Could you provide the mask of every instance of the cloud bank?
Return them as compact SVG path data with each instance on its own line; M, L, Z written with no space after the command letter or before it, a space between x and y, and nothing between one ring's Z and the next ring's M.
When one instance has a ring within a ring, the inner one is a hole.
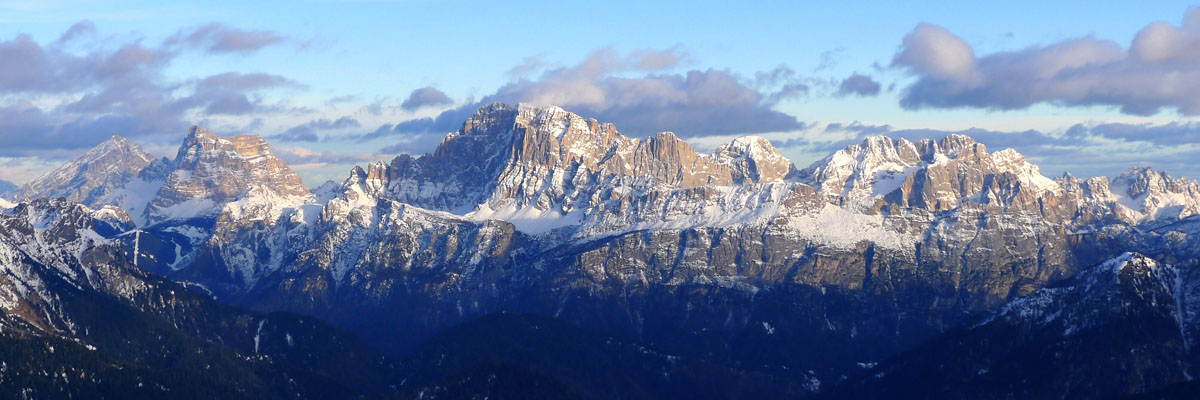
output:
M662 131L672 131L683 136L757 133L800 129L805 125L792 116L772 109L778 102L807 93L807 87L795 81L793 74L760 86L729 71L712 69L677 72L663 72L679 67L688 56L677 46L663 51L639 50L623 55L611 49L598 50L576 65L547 69L536 79L520 78L475 101L444 112L435 117L407 121L364 135L364 140L393 135L443 134L455 130L480 106L495 102L555 105L586 116L613 123L623 132L633 135L647 135ZM539 58L533 58L540 65L545 65ZM524 64L517 69L530 70Z
M247 54L281 42L283 37L268 31L243 31L216 24L181 31L157 45L147 45L142 37L123 41L107 38L103 41L82 40L98 34L92 22L82 21L70 27L55 42L40 44L26 34L0 41L0 143L0 156L23 156L44 154L51 150L78 149L90 147L112 135L120 135L135 138L163 134L178 135L186 129L188 121L213 116L285 111L286 107L266 101L260 96L264 91L282 88L304 88L301 84L274 74L229 72L183 80L165 78L164 71L177 57L189 51Z
M1173 109L1184 115L1200 115L1200 65L1200 9L1188 9L1181 25L1176 26L1163 22L1154 22L1140 30L1126 49L1116 42L1088 37L1076 38L1047 45L977 56L972 47L960 37L937 25L921 24L904 37L891 65L910 72L917 79L904 90L899 104L906 109L970 107L997 110L1024 109L1039 103L1069 106L1112 106L1127 114L1152 115L1164 109Z

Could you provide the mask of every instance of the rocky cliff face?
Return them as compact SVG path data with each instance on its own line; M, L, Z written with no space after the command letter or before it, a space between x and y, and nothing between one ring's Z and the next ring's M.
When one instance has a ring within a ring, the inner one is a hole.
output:
M174 162L175 168L168 176L147 209L150 223L166 220L213 214L219 211L222 205L241 199L254 188L266 195L272 195L285 199L300 199L294 202L304 202L303 198L311 196L309 189L303 185L299 176L271 153L265 140L255 135L241 135L225 138L217 136L202 128L192 127Z
M614 126L584 118L556 107L540 108L494 104L480 109L456 132L449 134L434 153L416 159L401 155L389 165L375 164L366 173L369 179L377 179L377 196L427 208L465 214L475 210L476 219L532 220L557 218L593 208L620 195L608 190L615 187L637 190L665 188L692 188L781 181L792 169L791 162L782 157L765 139L746 138L721 148L712 154L700 153L671 133L662 133L643 140L629 138L619 133Z
M862 143L839 151L800 172L798 177L827 196L860 206L879 208L885 205L906 208L918 208L935 212L954 209L965 203L989 204L1025 212L1043 212L1039 200L1057 201L1058 184L1040 174L1038 167L1029 163L1016 151L1006 150L989 154L985 146L964 135L951 135L939 141L926 140L916 143L903 139L872 137Z

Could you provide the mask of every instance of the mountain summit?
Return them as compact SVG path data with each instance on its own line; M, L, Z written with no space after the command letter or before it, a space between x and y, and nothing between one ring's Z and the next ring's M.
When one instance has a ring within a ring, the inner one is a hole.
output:
M266 141L257 135L240 135L228 137L219 137L200 127L192 127L174 161L174 170L167 175L165 181L147 210L151 222L201 215L219 210L221 205L237 200L255 189L274 195L289 198L310 196L311 192L302 182L299 176L282 161L272 154Z
M106 196L123 187L136 177L139 172L153 162L154 158L145 152L138 144L118 136L113 136L75 159L22 186L12 198L19 201L40 198L54 198L63 197L72 202L93 206L102 204Z
M608 189L619 187L635 190L694 188L776 182L782 181L795 168L767 140L760 138L742 138L719 148L713 153L701 153L672 133L665 132L643 139L635 139L622 135L614 125L585 118L557 107L513 106L497 103L482 107L455 132L449 133L434 152L417 158L402 154L389 164L373 164L361 176L376 181L366 186L373 196L482 219L528 220L563 217L574 212L595 208L605 201L618 200L624 190L615 192Z

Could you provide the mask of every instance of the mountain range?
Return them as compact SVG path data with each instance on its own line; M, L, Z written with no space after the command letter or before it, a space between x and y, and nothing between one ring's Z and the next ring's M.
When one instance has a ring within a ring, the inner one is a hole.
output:
M355 167L345 179L310 190L258 135L223 137L193 126L174 159L149 157L137 144L117 136L13 192L0 217L0 295L6 348L20 349L22 379L41 397L153 384L166 389L195 386L179 374L208 376L217 395L475 397L666 398L795 397L1064 398L1186 392L1200 354L1194 348L1200 310L1200 183L1139 167L1112 178L1048 177L1013 149L993 151L964 134L919 141L872 136L800 170L764 138L743 137L704 153L668 131L642 139L624 136L616 127L554 107L494 104L480 108L430 154ZM67 359L47 358L56 346L71 349ZM207 349L184 360L189 345Z

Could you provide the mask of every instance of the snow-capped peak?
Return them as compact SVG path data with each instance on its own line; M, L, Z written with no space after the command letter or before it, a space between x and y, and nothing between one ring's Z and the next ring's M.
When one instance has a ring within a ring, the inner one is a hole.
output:
M1109 185L1112 194L1120 205L1135 213L1141 220L1162 219L1178 219L1193 215L1200 214L1200 184L1188 178L1175 178L1164 172L1159 172L1147 167L1134 167L1112 179Z
M991 154L991 158L996 165L998 169L1010 172L1014 174L1023 182L1029 185L1040 190L1052 190L1056 189L1060 186L1051 179L1041 174L1040 167L1027 161L1024 155L1020 154L1016 150L1009 148Z
M873 136L865 139L861 144L851 145L813 164L799 173L800 178L824 194L863 198L883 195L898 187L902 181L927 159L936 162L945 157L935 143L932 147L933 152L922 153L914 143L902 138L894 139L884 136Z
M754 136L746 136L735 139L730 143L719 147L714 150L712 155L719 163L727 165L731 168L734 183L770 182L781 181L795 171L792 162L785 157L765 138Z
M64 197L73 202L94 206L98 206L102 198L123 186L154 160L139 145L119 136L113 136L71 161L26 184L14 196L15 200Z
M896 139L880 136L866 138L863 142L840 150L800 172L799 178L827 196L838 197L871 207L884 197L896 193L889 201L937 209L952 208L964 202L979 202L984 203L1016 201L1013 194L1023 192L1024 200L1033 201L1032 197L1047 191L1057 190L1058 184L1041 174L1039 169L1014 150L1007 149L989 155L985 146L964 135L954 134L938 140L924 140L914 143L902 138ZM987 177L999 175L1015 177L1015 182L1008 179L995 181L1007 187L998 187Z
M1126 270L1138 273L1146 273L1154 270L1159 267L1159 263L1149 257L1139 253L1133 252L1126 252L1118 256L1104 262L1098 269L1109 272L1114 274L1118 274Z

